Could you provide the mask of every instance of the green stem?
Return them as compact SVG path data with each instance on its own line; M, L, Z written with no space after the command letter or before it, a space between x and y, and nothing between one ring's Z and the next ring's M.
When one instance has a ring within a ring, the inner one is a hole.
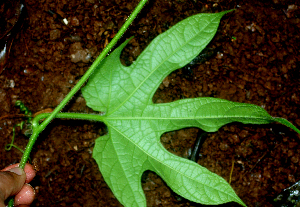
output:
M33 129L33 133L27 145L24 153L21 159L20 163L20 167L23 168L24 168L31 151L32 148L40 132L39 129L39 121L42 119L49 118L47 117L51 116L51 113L42 113L44 114L40 114L33 119L32 124ZM91 114L71 113L59 113L57 114L56 114L55 118L78 119L89 120L101 122L104 122L104 117L98 114Z
M42 131L51 121L55 117L57 113L59 113L62 109L69 101L81 87L100 63L114 46L121 37L140 11L143 7L147 1L148 0L141 0L135 9L115 36L107 46L102 52L96 60L86 72L79 81L63 100L54 110L51 114L39 127L39 131Z
M46 119L39 125L35 128L26 148L21 160L20 165L21 168L24 168L27 161L32 148L39 133L43 131L45 128L56 116L70 100L74 95L81 87L85 82L100 63L114 46L116 43L118 41L135 18L143 7L147 1L148 0L141 0L135 9L115 36L107 46L102 52L96 60L86 72L79 81L63 100Z
M135 9L115 36L107 46L98 57L96 60L86 72L79 81L63 100L54 110L39 126L37 121L36 123L38 124L34 127L33 133L27 145L24 153L21 159L20 164L20 166L23 170L28 159L33 146L38 136L45 128L56 116L59 117L58 113L59 113L81 87L87 80L92 73L97 67L100 63L114 46L121 37L125 32L126 30L136 17L143 7L146 4L147 0L141 0ZM14 202L14 199L10 199L8 207L12 207ZM83 117L88 118L88 116L80 114L81 116L79 117Z

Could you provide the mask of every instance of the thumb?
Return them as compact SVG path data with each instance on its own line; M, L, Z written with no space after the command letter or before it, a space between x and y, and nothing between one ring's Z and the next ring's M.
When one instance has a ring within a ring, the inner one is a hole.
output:
M7 171L1 171L0 174L0 206L2 206L5 200L9 197L16 194L20 191L24 184L26 179L26 175L23 169L17 167L15 168L10 169Z

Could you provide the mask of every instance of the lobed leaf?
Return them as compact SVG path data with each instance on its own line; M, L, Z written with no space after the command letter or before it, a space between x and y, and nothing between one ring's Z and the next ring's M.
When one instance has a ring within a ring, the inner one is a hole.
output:
M278 120L269 115L265 110L257 106L249 104L232 102L226 100L211 98L199 98L179 100L171 103L157 104L152 104L152 97L162 80L170 73L188 63L203 50L215 34L221 18L229 11L213 14L199 14L188 18L180 22L164 33L155 38L132 65L128 67L122 65L120 61L120 53L129 40L126 41L113 52L100 64L98 69L90 78L87 84L82 90L83 95L89 107L97 111L105 112L103 119L108 128L108 134L97 139L94 149L93 155L105 180L118 200L125 206L146 206L146 200L141 184L141 175L147 170L153 171L163 178L170 188L180 195L194 202L205 204L219 204L233 201L245 205L235 193L228 183L221 177L209 171L196 163L169 153L160 142L160 138L163 133L187 127L198 127L206 131L212 132L216 131L222 126L228 123L237 122L256 124L265 124Z
M174 26L154 39L150 44L140 55L132 65L128 67L122 65L119 57L122 50L125 47L129 40L126 41L112 53L109 57L105 59L99 67L100 70L94 73L89 80L89 86L82 89L84 96L87 101L87 105L96 111L101 111L107 114L112 114L120 108L125 109L133 104L142 110L147 104L151 104L153 95L164 78L173 71L182 67L188 63L203 50L214 36L222 16L231 11L225 11L217 14L199 14L188 18L178 23Z

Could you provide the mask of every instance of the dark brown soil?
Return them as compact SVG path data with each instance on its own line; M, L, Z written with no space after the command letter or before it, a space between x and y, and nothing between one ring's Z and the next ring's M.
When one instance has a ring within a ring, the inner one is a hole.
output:
M204 1L173 1L151 0L122 39L135 36L123 54L123 60L127 64L134 60L153 38L184 18L202 12L217 12L237 8L223 18L216 36L209 46L212 55L202 61L179 70L169 75L160 86L153 99L155 103L170 102L178 99L197 97L216 97L236 101L256 104L264 108L273 116L286 118L300 129L300 3L295 0L240 1L236 0ZM57 1L51 0L44 1L24 0L29 14L22 29L14 40L7 66L0 76L0 136L1 168L20 160L22 154L16 149L6 152L3 147L11 141L13 126L21 121L21 118L13 118L21 112L14 104L16 100L21 100L34 113L56 107L85 72L104 47L113 37L137 4L137 1L108 0L104 1L86 0ZM249 206L273 206L271 200L283 190L300 179L300 168L299 135L287 128L278 124L258 126L234 123L223 127L216 133L209 134L200 151L199 163L229 181L231 169L232 173L231 185L244 202ZM54 120L40 136L32 152L31 159L37 167L37 176L32 183L37 193L33 206L121 206L105 183L91 155L96 137L107 133L103 124L72 120ZM176 196L155 173L146 172L143 177L142 184L147 197L148 206L200 206ZM198 129L190 128L164 134L161 139L168 151L187 158L195 141ZM82 96L79 92L63 111L93 113L91 109L87 108ZM28 140L18 129L15 144L24 149ZM58 16L49 14L48 9L69 20L69 26L63 25L59 20ZM225 206L239 206L236 204L228 204Z

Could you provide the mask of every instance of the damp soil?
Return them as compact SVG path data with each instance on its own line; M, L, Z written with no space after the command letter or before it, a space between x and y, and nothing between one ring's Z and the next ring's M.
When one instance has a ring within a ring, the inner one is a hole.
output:
M286 118L300 129L300 4L295 0L242 1L238 0L202 1L187 0L180 1L151 0L121 40L134 36L122 55L123 64L130 64L151 41L155 37L186 17L202 12L209 13L233 9L237 9L223 17L215 37L209 45L207 50L189 65L170 74L161 84L153 98L153 102L158 103L169 102L180 99L198 97L215 97L235 101L255 104L264 108L273 116ZM13 104L20 99L34 114L41 111L50 111L56 107L80 78L116 33L138 2L121 0L103 1L88 0L84 1L24 0L28 14L21 29L14 39L6 67L0 75L0 144L1 168L19 161L22 154L16 148L6 152L3 147L11 141L13 126L23 120L18 114L23 114ZM286 127L275 123L261 126L233 123L222 127L217 133L209 133L200 149L198 163L227 180L242 200L249 206L273 206L272 200L284 189L290 186L300 179L300 136ZM36 191L36 198L32 206L121 206L106 184L91 155L96 138L107 133L105 124L73 120L54 120L39 137L31 155L31 161L36 167L37 175L32 184ZM145 172L141 181L147 200L147 206L202 206L178 197L154 172ZM165 133L161 138L161 142L168 151L182 157L188 157L195 142L199 128L191 128ZM64 109L65 112L96 113L87 107L80 91ZM24 149L28 140L23 131L17 129L15 144ZM60 17L68 19L68 26L62 23ZM236 204L230 203L222 206L239 206Z

